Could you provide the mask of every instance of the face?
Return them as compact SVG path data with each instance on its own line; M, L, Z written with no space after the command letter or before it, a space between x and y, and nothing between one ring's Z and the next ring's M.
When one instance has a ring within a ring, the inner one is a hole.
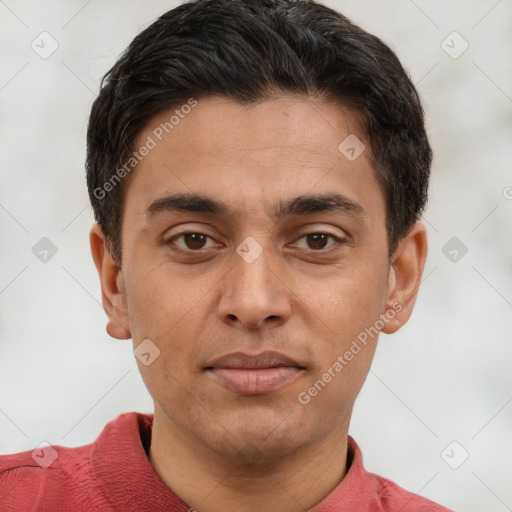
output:
M139 361L140 372L155 402L155 421L163 422L196 445L228 457L249 457L257 445L259 456L280 457L346 433L353 404L369 370L379 331L393 332L407 319L411 297L401 300L398 288L405 287L400 265L390 265L385 220L385 200L366 150L354 161L352 152L337 149L350 134L370 148L354 113L327 101L284 96L245 106L224 98L201 99L160 142L153 131L167 121L175 110L160 114L141 132L134 147L139 148L151 138L157 142L135 169L125 192L122 231L122 269L105 262L110 255L95 256L102 278L104 296L114 335L133 338L135 348L144 341L150 347L147 365Z

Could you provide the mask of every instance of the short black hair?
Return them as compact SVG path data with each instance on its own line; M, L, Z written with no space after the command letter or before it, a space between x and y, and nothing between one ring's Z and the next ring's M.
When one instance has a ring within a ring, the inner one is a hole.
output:
M96 220L102 229L113 258L121 265L121 235L123 192L127 182L124 178L137 164L133 157L135 140L147 123L162 111L206 97L222 96L247 105L281 94L324 98L355 110L361 118L370 147L370 157L387 202L386 223L390 256L394 251L399 241L419 218L426 204L432 154L424 124L424 114L417 91L394 52L377 37L365 31L334 10L312 0L192 0L168 11L137 36L103 78L99 95L93 104L88 126L86 167L88 189Z

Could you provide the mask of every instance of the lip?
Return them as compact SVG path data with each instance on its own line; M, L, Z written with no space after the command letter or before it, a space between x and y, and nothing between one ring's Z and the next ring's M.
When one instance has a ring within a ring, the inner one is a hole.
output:
M256 354L249 354L238 352L225 355L212 361L205 369L218 383L231 392L243 395L256 395L269 393L277 390L295 379L303 372L304 368L295 360L281 353L273 351L269 351Z

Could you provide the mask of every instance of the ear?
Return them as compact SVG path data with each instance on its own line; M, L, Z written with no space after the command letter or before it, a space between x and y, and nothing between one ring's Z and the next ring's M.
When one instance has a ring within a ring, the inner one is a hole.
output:
M397 331L407 322L411 315L416 300L427 255L427 238L425 226L420 222L416 222L405 237L400 241L393 257L388 280L388 294L386 302L386 311L394 310L396 313L392 321L387 322L382 330L385 334L391 334Z
M128 318L123 277L120 269L111 256L106 243L105 237L99 225L95 223L90 232L90 244L92 256L99 275L102 292L102 300L103 306L108 318L107 327L106 329L109 335L118 339L129 339L131 335Z

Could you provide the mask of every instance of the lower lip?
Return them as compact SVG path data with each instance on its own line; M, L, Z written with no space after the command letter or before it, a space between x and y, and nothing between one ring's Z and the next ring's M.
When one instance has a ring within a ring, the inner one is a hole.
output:
M236 368L215 368L208 370L226 389L234 393L246 395L255 395L268 393L276 390L295 379L301 371L298 367L276 367L274 368L246 369Z

